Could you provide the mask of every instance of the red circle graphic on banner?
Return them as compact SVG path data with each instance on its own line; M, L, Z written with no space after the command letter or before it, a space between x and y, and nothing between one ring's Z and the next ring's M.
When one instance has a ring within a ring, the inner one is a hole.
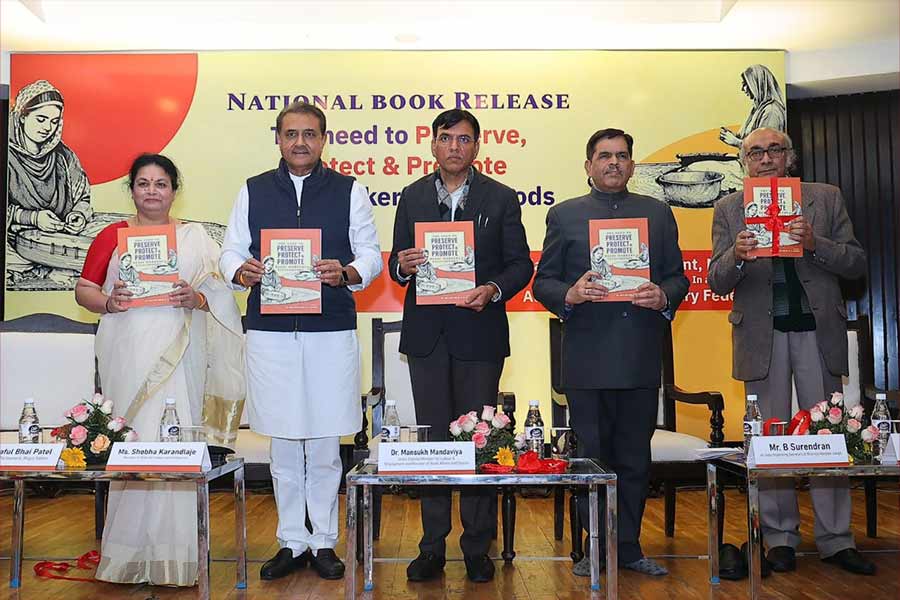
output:
M37 80L47 80L62 94L64 102L62 141L78 156L92 186L107 182L126 175L134 157L143 152L157 153L163 150L181 126L191 106L197 82L198 60L195 54L17 54L11 57L10 112L20 89Z

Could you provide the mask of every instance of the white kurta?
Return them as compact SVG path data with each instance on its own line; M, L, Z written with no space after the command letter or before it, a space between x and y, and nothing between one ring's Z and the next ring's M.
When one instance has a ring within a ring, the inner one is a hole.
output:
M246 364L247 368L247 404L250 429L265 436L293 439L305 439L340 436L356 433L361 426L359 343L356 330L325 332L273 332L252 330L247 332ZM349 219L349 238L354 259L350 264L361 276L363 283L349 286L350 291L361 291L380 274L383 265L371 204L365 187L354 181L352 188ZM249 194L245 183L240 190L230 217L224 240L220 266L223 276L230 282L244 261L250 258L251 235L248 223ZM291 175L299 207L305 177Z

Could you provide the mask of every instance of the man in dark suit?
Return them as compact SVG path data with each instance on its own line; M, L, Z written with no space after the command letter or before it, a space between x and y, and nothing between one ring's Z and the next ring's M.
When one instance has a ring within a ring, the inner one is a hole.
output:
M481 412L482 405L496 405L503 360L511 353L505 303L528 284L534 271L521 219L520 205L514 190L476 171L472 166L479 149L480 128L477 120L469 111L453 109L442 113L433 121L431 151L440 168L403 189L396 213L389 268L392 279L407 287L399 351L407 355L418 424L432 425L432 441L447 440L449 422L470 410ZM426 262L422 248L415 248L415 222L474 221L476 287L457 305L416 305L415 277L419 266ZM496 514L495 492L466 486L460 491L460 513L464 531L460 540L470 581L487 582L493 577L495 567L487 555ZM446 537L451 530L451 490L428 487L422 491L423 537L419 544L420 554L408 567L407 574L411 581L423 581L439 576L445 562Z
M839 285L839 278L856 279L866 274L865 252L855 237L839 188L826 184L801 183L802 215L786 225L791 238L804 246L802 258L757 258L749 253L759 244L755 235L746 228L742 192L723 197L715 206L712 231L713 253L708 276L709 287L720 296L734 292L733 309L729 315L733 336L733 378L744 381L747 394L757 394L763 419L791 420L792 381L800 408L804 410L842 390L841 376L848 373L847 315ZM857 551L850 528L851 510L848 478L810 478L810 490L815 516L814 532L820 557L852 573L874 575L876 566ZM793 479L764 479L759 482L761 530L769 549L767 558L774 571L792 571L796 568L795 549L800 542L799 530L800 518ZM785 177L795 158L790 136L781 131L761 127L745 137L739 154L750 177Z
M569 402L570 421L578 439L579 455L595 458L618 474L618 558L623 567L655 576L668 573L661 565L643 556L639 541L641 523L646 497L651 458L650 441L655 428L662 366L661 355L665 331L687 291L676 223L670 206L653 198L630 193L626 185L634 170L632 136L618 129L603 129L593 134L587 143L585 168L592 189L589 194L562 202L548 211L546 236L533 287L536 299L563 320L561 383ZM647 218L649 237L650 281L639 286L631 302L602 302L609 292L600 273L591 270L589 224L590 219L619 219L624 218ZM577 575L590 576L589 552L572 570ZM588 524L589 505L585 494L578 506L583 526Z

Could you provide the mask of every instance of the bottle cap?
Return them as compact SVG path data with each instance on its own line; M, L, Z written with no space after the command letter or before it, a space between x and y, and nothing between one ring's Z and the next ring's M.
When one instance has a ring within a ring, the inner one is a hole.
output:
M29 405L33 405L34 403L34 399L32 398L27 398L24 400L24 404Z
M539 401L537 400L530 400L529 402L529 406L534 407L540 406L539 405Z
M167 405L174 405L176 404L176 400L175 399L170 397L171 398L166 398L165 403Z
M396 406L396 401L394 400L385 400L385 405L388 406Z
M876 400L886 400L886 393L876 393Z
M757 395L755 394L748 394L747 396L747 400L750 401L757 401Z

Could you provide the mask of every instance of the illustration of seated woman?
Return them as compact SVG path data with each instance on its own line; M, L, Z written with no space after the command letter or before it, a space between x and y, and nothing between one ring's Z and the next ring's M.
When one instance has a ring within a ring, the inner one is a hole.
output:
M646 243L641 242L640 244L638 256L628 259L625 263L625 268L632 269L641 269L649 266L649 250Z
M446 286L447 283L438 278L435 270L429 259L429 252L426 248L423 252L425 262L419 265L416 275L416 289L417 293L432 294L440 293Z
M463 260L454 262L449 265L448 270L460 272L465 271L471 271L475 269L475 252L473 247L469 245L466 245Z
M64 100L60 92L46 80L38 80L24 87L18 94L9 116L8 193L7 229L34 229L51 234L80 234L93 216L90 200L90 186L85 172L75 153L62 142ZM10 248L7 257L7 267L16 279L42 277L54 272L49 266L39 265L19 256ZM59 278L66 279L65 274L60 274ZM69 273L72 278L78 273Z
M741 75L742 83L742 90L753 102L751 110L743 126L737 134L724 127L720 128L719 139L726 144L739 148L745 136L754 130L761 127L767 127L785 132L787 116L785 103L776 78L772 72L766 66L759 64L748 66Z
M266 256L263 260L264 272L260 283L261 289L261 293L268 301L279 302L283 301L289 297L289 293L282 289L282 284L279 276L275 269L275 259L271 256Z
M618 287L619 283L614 277L610 267L604 256L605 251L603 246L599 245L595 245L591 251L591 270L595 272L599 275L599 282L608 289L612 289Z
M136 295L140 295L144 293L144 288L141 284L140 275L138 271L133 265L133 260L131 254L125 253L120 257L119 272L119 279L126 284L127 289Z

